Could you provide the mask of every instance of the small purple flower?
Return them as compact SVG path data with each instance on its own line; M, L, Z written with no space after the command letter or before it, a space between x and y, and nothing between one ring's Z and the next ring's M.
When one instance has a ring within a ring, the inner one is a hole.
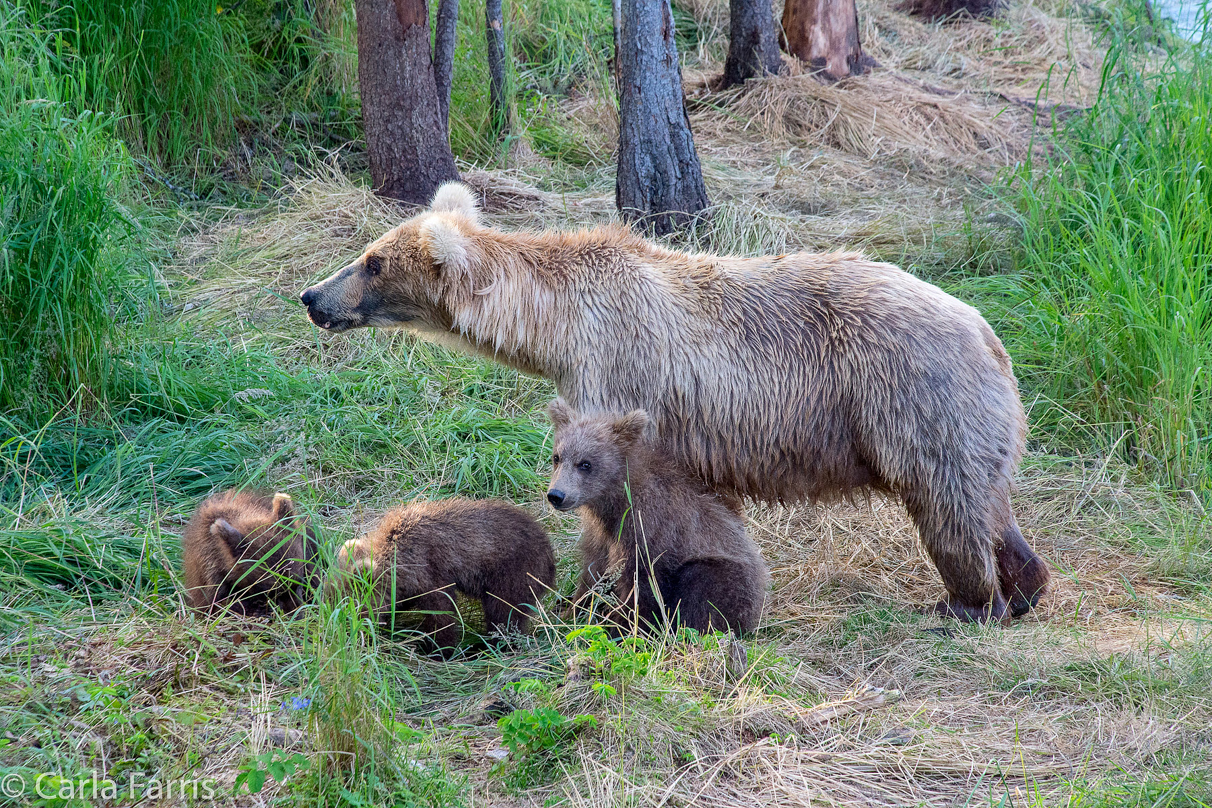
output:
M311 698L294 696L282 703L282 709L292 711L302 711L308 709L311 703Z

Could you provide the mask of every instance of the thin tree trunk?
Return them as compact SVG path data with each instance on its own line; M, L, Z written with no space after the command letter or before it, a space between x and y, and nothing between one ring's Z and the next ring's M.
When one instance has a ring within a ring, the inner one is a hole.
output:
M674 36L674 28L669 0L622 0L622 29L620 61L620 119L619 160L616 184L616 203L625 220L641 221L656 234L665 234L691 223L709 205L687 115Z
M876 62L863 54L859 39L855 0L786 0L782 21L786 51L817 70L822 77L833 80L864 73Z
M436 188L443 182L459 178L439 110L439 101L431 57L428 13L425 0L356 0L359 75L364 127L373 185L379 195L417 204L429 203Z
M434 49L434 73L439 105L439 115L446 128L447 138L449 138L449 110L453 70L453 62L457 39L457 25L459 0L440 0L436 22Z
M724 87L742 83L749 78L778 73L780 65L779 46L775 33L773 10L770 0L730 0L729 50L724 71Z
M511 128L510 101L508 87L506 46L503 27L502 0L486 0L486 29L490 83L490 98L493 128L498 135L508 132Z

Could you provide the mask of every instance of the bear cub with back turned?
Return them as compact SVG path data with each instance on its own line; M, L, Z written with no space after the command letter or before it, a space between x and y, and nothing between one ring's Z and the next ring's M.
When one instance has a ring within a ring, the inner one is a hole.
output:
M225 606L240 615L266 615L274 605L286 613L292 612L308 601L309 593L319 584L318 549L314 535L306 520L296 517L290 496L280 492L270 497L260 493L232 489L208 498L198 507L182 536L186 596L191 607L208 612Z
M580 547L582 570L575 599L579 602L591 591L608 590L617 603L611 619L627 623L635 606L641 622L660 627L662 608L680 624L700 631L729 630L738 634L756 629L763 605L769 576L760 552L746 532L736 504L718 495L643 436L650 419L642 409L622 415L585 416L577 413L559 398L547 409L555 428L552 480L547 499L560 511L580 509L583 525Z
M396 611L426 612L420 628L442 649L455 648L461 634L451 589L481 601L488 631L512 628L526 630L530 613L555 580L555 555L547 534L538 522L519 508L500 501L479 501L456 498L439 501L418 501L388 512L371 533L345 543L338 554L336 571L329 585L333 596L349 591L355 577L369 575L373 588L373 607L379 618L388 618Z

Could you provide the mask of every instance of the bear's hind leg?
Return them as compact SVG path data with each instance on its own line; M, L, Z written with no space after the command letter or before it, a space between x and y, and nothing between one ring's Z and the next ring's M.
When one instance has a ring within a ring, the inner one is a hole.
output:
M409 600L397 608L407 611L424 613L420 629L441 652L452 652L458 645L463 635L461 623L456 613L456 608L451 590L441 589Z
M1012 515L1001 533L996 549L996 554L1000 587L1009 600L1008 605L1011 616L1020 618L1037 605L1050 580L1050 574L1045 563L1026 542Z
M726 558L695 559L684 564L677 570L666 606L676 610L678 623L703 632L713 630L732 631L738 635L756 628L765 596L756 584L752 571L745 565Z
M530 598L523 598L516 608L503 597L491 592L486 592L482 599L482 604L487 628L489 632L498 631L504 632L513 629L523 632L527 630L529 623L528 615L531 611L531 605Z
M949 597L934 608L938 614L967 622L999 621L1007 617L1007 605L999 586L988 507L979 502L924 501L917 493L904 496L907 508L918 529L921 541L943 580Z

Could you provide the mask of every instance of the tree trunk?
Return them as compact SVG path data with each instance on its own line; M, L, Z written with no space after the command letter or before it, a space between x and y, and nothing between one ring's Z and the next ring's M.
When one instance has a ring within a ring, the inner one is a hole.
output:
M446 129L447 139L449 139L449 110L453 70L453 62L457 39L457 25L459 0L440 0L437 15L434 48L434 73L439 105L439 116Z
M425 0L356 0L359 78L364 127L373 185L379 195L417 204L427 204L443 181L459 179L442 118L430 50L428 11Z
M781 63L778 42L775 33L773 11L770 0L730 0L730 21L729 50L724 71L724 87L742 83L747 79L768 74L777 75Z
M821 76L831 80L838 80L845 77L865 73L875 62L863 54L859 39L855 0L786 0L782 21L785 50L818 71Z
M493 129L498 136L509 131L511 127L510 101L508 89L506 45L503 28L502 0L486 0L486 30L490 79L490 99Z
M655 234L665 234L691 223L709 205L687 116L674 37L673 21L669 0L622 0L622 30L620 60L620 119L619 160L616 184L616 203L625 220L641 221Z

